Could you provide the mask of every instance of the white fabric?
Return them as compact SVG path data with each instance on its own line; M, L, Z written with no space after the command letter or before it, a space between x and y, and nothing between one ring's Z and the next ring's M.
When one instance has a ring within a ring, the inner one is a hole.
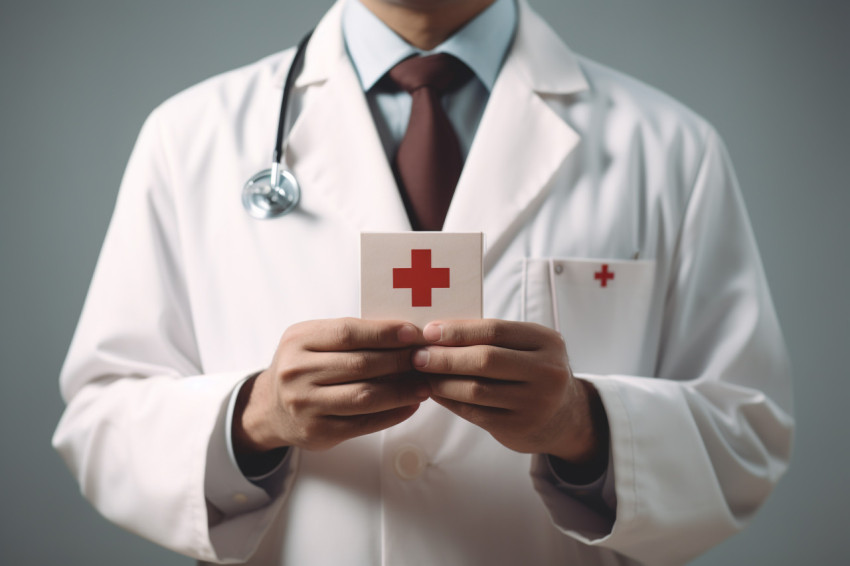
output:
M543 21L521 2L517 36L491 94L446 220L445 230L485 232L485 316L560 325L578 373L593 382L603 398L611 429L616 515L613 525L591 520L591 511L566 496L558 506L546 505L537 490L553 485L531 473L532 457L508 451L484 432L428 401L409 421L386 431L352 440L325 452L294 451L289 479L258 508L226 514L204 499L205 467L217 424L235 386L246 376L268 364L283 328L306 319L357 315L357 244L359 231L396 231L410 228L363 94L343 48L338 3L315 31L297 87L296 114L286 158L305 191L298 211L277 221L258 222L244 214L238 193L247 178L268 165L282 81L292 50L207 81L162 104L145 123L127 169L107 237L60 382L68 405L53 440L88 498L105 516L132 531L199 560L259 564L574 564L681 563L745 526L787 466L792 429L789 371L784 346L734 175L721 142L707 123L665 96L629 78L572 55ZM400 478L395 468L400 451L426 459L424 466ZM604 263L616 274L605 295L586 278Z

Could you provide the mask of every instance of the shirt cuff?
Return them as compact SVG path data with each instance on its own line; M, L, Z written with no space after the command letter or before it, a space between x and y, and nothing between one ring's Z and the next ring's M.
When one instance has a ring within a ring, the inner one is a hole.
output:
M543 455L550 477L559 490L574 497L584 500L600 499L602 496L603 487L609 474L611 458L609 453L608 465L600 476L592 482L585 484L577 484L566 481L558 474L552 462L553 456L547 455Z
M205 479L205 495L208 502L215 507L226 517L246 513L268 505L279 493L291 472L292 450L286 450L280 461L267 472L257 476L247 477L242 473L236 460L231 437L231 425L237 397L243 385L254 375L247 377L236 386L227 401L227 405L221 408L208 448Z
M607 535L612 530L616 514L616 499L613 462L610 446L608 465L601 476L589 484L579 485L565 481L556 474L548 455L538 454L533 457L531 471L534 486L550 513L554 523L560 528L577 532L589 538L595 538Z
M229 399L226 416L224 433L227 451L231 464L249 481L267 489L273 487L268 485L270 478L277 478L281 470L290 460L289 454L291 450L284 448L273 451L269 454L268 462L261 466L259 471L248 475L240 468L233 445L231 433L234 413L240 391L247 382L258 374L253 374L240 382L234 389Z
M557 474L551 460L551 456L546 456L546 461L551 477L559 491L581 500L592 507L596 507L612 512L616 510L616 498L613 463L613 449L609 442L607 465L603 473L594 481L585 485L574 484L566 481Z

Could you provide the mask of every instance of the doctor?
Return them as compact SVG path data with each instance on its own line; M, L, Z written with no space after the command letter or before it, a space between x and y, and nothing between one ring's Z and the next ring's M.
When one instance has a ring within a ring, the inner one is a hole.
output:
M287 51L192 87L157 108L142 129L122 183L117 206L60 382L68 406L53 440L88 498L105 516L136 533L202 561L262 564L674 564L684 562L745 526L787 466L792 428L789 371L783 343L737 185L723 144L703 120L656 90L573 54L523 0L342 0L332 7L314 32L293 92L286 164L304 189L294 213L273 221L252 220L239 205L238 188L268 160L281 91L294 51ZM420 227L397 160L414 104L403 89L388 88L387 73L412 54L433 49L462 61L470 76L439 100L455 133L464 165L441 226L443 230L485 232L485 321L436 321L420 330L402 321L360 321L358 311L357 233Z

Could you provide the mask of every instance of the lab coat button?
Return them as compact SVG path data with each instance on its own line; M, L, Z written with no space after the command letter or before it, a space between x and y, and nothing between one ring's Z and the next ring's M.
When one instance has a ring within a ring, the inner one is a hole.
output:
M401 448L396 454L394 464L397 475L401 478L407 480L413 480L419 478L422 474L426 464L426 460L425 456L419 448L411 445L408 445Z
M554 271L555 273L560 275L563 271L563 269L564 269L562 264L559 263L554 265Z
M242 493L237 493L233 495L233 500L235 503L242 504L246 503L248 501L248 497L246 494Z

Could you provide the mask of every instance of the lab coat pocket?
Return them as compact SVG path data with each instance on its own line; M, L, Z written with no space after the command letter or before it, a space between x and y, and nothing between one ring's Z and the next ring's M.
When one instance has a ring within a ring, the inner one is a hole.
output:
M652 349L647 347L647 337L655 333L649 331L651 306L653 300L656 262L651 260L641 260L529 258L524 260L523 276L522 311L524 320L539 323L559 331L565 339L572 369L576 372L604 374L645 374L653 364Z

